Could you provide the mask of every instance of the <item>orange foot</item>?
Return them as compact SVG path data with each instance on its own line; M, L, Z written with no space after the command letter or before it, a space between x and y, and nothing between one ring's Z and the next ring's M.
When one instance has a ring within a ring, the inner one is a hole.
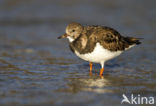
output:
M101 68L100 73L100 77L102 77L103 76L104 68Z
M89 73L91 76L92 74L92 63L89 63L90 68Z

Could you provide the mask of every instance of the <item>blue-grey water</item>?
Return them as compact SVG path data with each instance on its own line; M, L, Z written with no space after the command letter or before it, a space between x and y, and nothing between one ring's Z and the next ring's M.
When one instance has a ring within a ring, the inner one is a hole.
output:
M86 0L0 0L0 105L68 105L103 106L121 105L122 95L123 93L129 97L132 94L149 97L150 96L155 97L155 105L156 103L156 5L156 0ZM93 75L90 77L88 72L89 68L88 63L75 56L69 49L67 40L58 40L57 37L64 33L66 25L72 22L78 22L85 25L102 25L112 27L118 30L123 36L132 36L142 38L144 38L141 45L135 47L127 51L120 56L106 63L105 68L104 77L102 80L98 75L100 67L100 64L93 64Z

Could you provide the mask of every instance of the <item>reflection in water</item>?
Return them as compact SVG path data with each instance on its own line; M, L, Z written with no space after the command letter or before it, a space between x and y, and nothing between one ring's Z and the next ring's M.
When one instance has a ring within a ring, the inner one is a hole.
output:
M101 76L95 75L94 75L90 77L89 76L84 78L81 77L77 78L73 78L74 76L71 78L70 77L65 79L68 83L66 85L68 86L65 88L60 88L55 91L62 92L66 92L77 93L85 91L90 92L101 93L99 94L106 93L134 93L149 94L149 91L153 92L155 92L156 84L155 86L155 81L154 81L150 83L149 82L146 78L141 80L143 81L141 83L140 80L140 76L135 76L123 75L125 76L120 75L113 77L115 76L110 75L106 75L102 78L99 77ZM156 93L152 93L154 94Z
M111 86L111 84L108 79L104 77L102 78L98 77L100 76L91 76L93 77L85 78L71 78L65 79L68 81L67 86L68 86L67 88L63 88L62 90L62 88L57 90L57 91L62 92L66 92L77 93L81 91L86 91L100 93L106 93L111 92L113 91L106 88L105 90L105 87L108 87L110 84Z

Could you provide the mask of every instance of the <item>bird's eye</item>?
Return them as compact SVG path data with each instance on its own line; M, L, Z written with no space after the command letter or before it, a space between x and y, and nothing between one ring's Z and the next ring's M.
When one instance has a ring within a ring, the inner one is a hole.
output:
M75 30L72 30L72 32L75 32Z

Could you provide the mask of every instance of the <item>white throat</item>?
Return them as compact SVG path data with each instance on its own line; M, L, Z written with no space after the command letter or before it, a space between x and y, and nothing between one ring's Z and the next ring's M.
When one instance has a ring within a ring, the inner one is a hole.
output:
M69 36L67 37L69 41L69 42L73 42L75 40L71 37Z

